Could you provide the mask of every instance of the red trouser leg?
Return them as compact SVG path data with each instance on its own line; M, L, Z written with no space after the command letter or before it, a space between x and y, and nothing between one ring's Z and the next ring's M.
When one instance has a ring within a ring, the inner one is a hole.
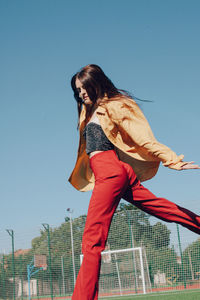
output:
M98 298L98 283L101 260L101 252L104 250L112 218L118 204L129 182L127 173L122 164L118 160L114 152L112 151L108 151L95 155L90 161L91 167L95 175L95 185L90 202L82 242L82 250L84 257L77 279L76 284L72 298L72 300L93 300Z
M159 198L157 197L139 183L135 185L131 182L132 178L135 174L131 167L125 163L124 166L126 168L129 179L130 184L127 189L123 197L126 200L139 208L144 211L158 218L168 222L174 222L179 224L200 235L200 217L194 213L184 208L179 206L172 202L164 198Z
M176 222L199 234L200 234L200 217L189 211L163 198L159 198L154 195L147 189L143 187L137 179L135 173L129 165L119 161L113 151L106 151L93 157L90 162L96 180L95 185L90 202L88 212L82 243L82 251L84 255L83 261L78 275L73 295L71 300L97 300L98 296L98 283L101 259L101 252L104 250L112 217L119 202L121 197L146 212L168 222Z

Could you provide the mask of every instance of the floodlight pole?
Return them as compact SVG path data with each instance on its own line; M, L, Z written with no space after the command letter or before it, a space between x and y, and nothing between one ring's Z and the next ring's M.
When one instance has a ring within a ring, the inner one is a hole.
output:
M65 281L64 266L64 256L65 254L61 256L61 262L62 276L63 291L64 296L66 292L65 285Z
M48 266L49 265L50 281L51 295L51 299L53 300L53 287L52 276L51 261L51 251L50 247L51 249L50 245L51 247L50 243L51 245L50 240L50 229L49 224L46 224L44 223L42 224L45 229L47 233L48 241L48 246L49 258L49 262Z
M14 300L15 300L15 266L14 251L14 231L11 229L6 229L6 230L11 237L12 241L12 263L13 279L13 296Z
M73 236L72 220L72 216L73 210L72 211L69 207L67 210L68 214L69 212L70 218L70 223L71 239L72 255L73 270L74 280L74 285L75 287L76 279L76 275L75 266L74 251Z

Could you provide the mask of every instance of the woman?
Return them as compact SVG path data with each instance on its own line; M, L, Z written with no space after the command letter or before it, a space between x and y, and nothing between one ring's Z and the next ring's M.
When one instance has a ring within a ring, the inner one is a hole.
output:
M89 206L82 242L82 251L84 258L77 279L72 300L98 299L98 282L100 269L101 253L104 250L112 217L121 198L126 200L146 212L168 222L176 222L196 233L200 234L200 216L163 198L158 198L143 186L140 182L151 178L156 174L160 161L165 166L176 170L199 169L193 162L183 162L183 155L178 156L169 148L159 143L155 138L145 117L133 99L125 92L116 88L98 65L87 65L72 77L71 84L78 107L80 138L77 161L69 180L74 187L81 191L93 190Z

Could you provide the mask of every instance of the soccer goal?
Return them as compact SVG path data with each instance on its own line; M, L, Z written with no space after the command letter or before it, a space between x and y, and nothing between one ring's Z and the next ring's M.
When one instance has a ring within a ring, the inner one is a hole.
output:
M105 251L101 253L102 257L101 270L100 274L99 287L99 292L101 296L118 295L137 294L146 293L151 290L150 277L149 279L148 266L144 250L141 246L136 248L131 248L115 250L111 250ZM83 255L80 255L80 261L82 264Z

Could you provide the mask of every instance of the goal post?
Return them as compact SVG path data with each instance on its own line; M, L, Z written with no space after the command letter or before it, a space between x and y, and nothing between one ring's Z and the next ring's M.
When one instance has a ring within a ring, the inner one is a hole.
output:
M142 247L135 247L133 248L121 249L104 251L101 253L102 259L100 276L99 283L99 291L100 295L122 295L140 293L146 294L149 287L150 289L150 284L147 267L148 267L146 263L145 258ZM80 264L83 260L83 253L80 256Z

